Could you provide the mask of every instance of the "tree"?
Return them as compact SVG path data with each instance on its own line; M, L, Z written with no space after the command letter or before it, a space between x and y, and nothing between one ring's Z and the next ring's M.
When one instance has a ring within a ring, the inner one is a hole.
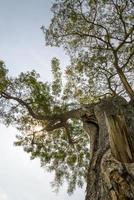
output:
M46 166L48 170L55 171L55 184L58 188L63 182L65 178L69 184L68 192L72 192L75 188L76 184L82 186L84 179L87 183L86 200L113 200L117 199L121 200L134 199L134 135L133 131L134 127L134 92L133 87L134 65L134 19L133 15L134 9L134 0L58 0L52 6L53 17L50 25L48 29L42 28L45 35L47 45L56 46L63 46L70 56L70 64L65 70L66 81L63 81L59 62L55 57L52 61L52 67L53 79L52 83L44 83L40 81L39 76L35 71L25 73L21 73L19 77L15 78L8 77L4 64L1 61L1 85L0 89L1 101L1 119L6 124L13 124L21 131L21 135L17 136L16 145L22 145L25 151L31 153L31 158L39 157L41 161L42 166Z

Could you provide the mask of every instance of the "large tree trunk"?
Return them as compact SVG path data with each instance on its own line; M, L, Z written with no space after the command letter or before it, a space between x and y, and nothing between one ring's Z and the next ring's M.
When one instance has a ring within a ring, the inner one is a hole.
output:
M133 103L127 103L124 99L120 97L115 97L117 98L103 100L98 104L94 108L94 117L95 121L91 120L91 116L84 118L84 126L86 130L90 137L90 141L91 157L87 181L86 200L134 200L134 138L134 108Z

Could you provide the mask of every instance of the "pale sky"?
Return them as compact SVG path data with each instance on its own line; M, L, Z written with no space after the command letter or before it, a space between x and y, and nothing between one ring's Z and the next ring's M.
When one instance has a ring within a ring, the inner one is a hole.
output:
M61 63L63 68L65 67L68 62L68 57L64 53L62 49L57 48L45 47L45 44L42 32L41 33L40 27L43 25L47 26L49 23L51 17L50 8L52 4L52 0L0 0L0 5L1 9L0 14L0 59L5 61L5 62L10 74L15 76L22 71L25 71L34 69L38 71L43 79L48 81L51 79L50 66L50 62L53 57L57 57L61 59ZM66 186L62 187L59 194L52 193L53 189L51 188L50 183L53 179L53 175L47 173L40 167L40 163L38 159L31 161L29 155L23 152L22 148L13 146L13 142L17 133L17 131L12 127L7 128L0 124L0 153L1 157L0 164L0 200L77 200L84 200L84 190L78 189L71 197L66 194Z

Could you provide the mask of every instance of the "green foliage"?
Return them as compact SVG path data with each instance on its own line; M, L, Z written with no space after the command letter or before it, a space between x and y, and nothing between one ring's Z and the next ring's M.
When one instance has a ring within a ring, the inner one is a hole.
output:
M3 61L0 61L0 92L2 92L5 88L6 90L6 88L8 84L8 80L7 76L8 70L6 69Z
M45 32L46 44L53 46L63 46L71 58L71 62L65 71L64 85L63 83L59 59L53 58L51 63L53 79L51 83L41 81L39 74L34 71L20 74L17 78L8 78L6 69L2 61L0 64L0 109L1 121L7 125L11 124L17 127L22 132L17 137L16 145L23 146L24 150L31 154L31 159L40 158L41 166L55 173L55 179L52 185L57 188L61 186L66 178L68 185L68 192L72 193L77 184L80 188L85 180L89 161L89 141L83 128L82 121L70 118L64 122L66 113L79 108L86 104L98 101L101 96L108 95L113 95L117 94L126 95L122 82L117 71L117 66L124 74L126 79L133 86L134 66L134 35L133 16L134 8L133 1L127 0L122 1L106 0L56 0L52 7L53 17L49 28L45 30L42 28ZM61 122L62 126L57 127Z
M53 99L50 93L50 86L47 82L45 83L41 82L39 79L39 74L38 74L33 70L32 72L22 73L17 77L19 78L10 78L8 86L6 89L6 93L16 97L23 100L24 101L38 114L51 115L52 108L51 105L53 101ZM31 116L31 118L29 118L29 114L25 106L19 105L19 103L15 101L11 100L7 98L6 100L5 98L3 102L1 99L1 113L3 113L3 118L4 122L8 125L11 123L16 124L17 128L21 130L26 129L30 126L30 123L34 125L34 121Z
M134 6L133 1L127 0L122 1L120 0L115 1L109 0L97 0L99 1L91 0L73 0L75 1L70 0L64 1L58 0L52 8L53 14L53 18L50 25L48 29L45 29L45 37L47 45L56 46L63 46L65 50L69 53L72 59L71 67L69 67L68 74L72 71L73 78L75 83L75 87L83 91L83 88L77 83L77 87L75 81L80 78L81 79L76 81L83 84L82 82L84 78L84 89L87 83L89 90L85 92L90 96L94 96L97 100L97 96L101 96L105 93L111 94L116 93L124 94L124 89L121 81L116 71L116 64L120 67L125 75L131 83L132 76L134 75L134 71L132 66L134 65L134 61L133 57L134 55L133 44L134 38L133 32L134 28L133 21ZM118 63L115 64L115 59L118 58ZM75 88L73 88L71 93L75 93Z
M1 105L0 109L1 117L2 122L6 124L7 126L11 124L15 126L22 133L19 135L17 135L17 140L14 144L18 146L22 146L26 152L31 154L31 159L40 158L41 166L46 168L49 171L55 171L55 179L52 185L57 189L62 185L65 179L67 180L68 184L68 192L72 193L76 186L77 185L82 186L85 181L86 173L89 160L89 148L88 143L87 136L83 129L82 125L80 121L74 120L68 121L68 128L72 139L74 144L70 145L68 141L68 137L66 132L64 128L54 130L49 132L45 130L45 128L49 122L48 118L56 114L61 114L66 111L68 111L77 107L77 104L71 104L72 101L70 97L66 98L64 97L69 94L66 90L67 84L64 90L62 86L61 74L58 59L54 58L52 61L52 67L53 81L50 83L44 83L40 80L40 76L34 70L30 72L25 73L21 73L17 78L9 78L8 85L5 91L8 94L13 97L23 100L36 114L46 116L46 120L35 120L29 113L29 112L25 106L14 100L9 98L5 98L4 99L2 95L0 101ZM3 67L3 79L6 75L5 71Z
M58 59L57 58L53 58L51 62L52 62L52 71L53 77L52 90L52 94L55 96L59 97L62 90L62 86L61 75L60 66L59 66L60 64Z
M17 136L18 140L15 144L19 146L23 146L25 151L29 153L31 153L31 159L35 159L35 158L39 157L41 161L41 166L48 170L49 172L54 171L55 175L55 178L52 184L52 185L57 191L59 188L63 183L65 179L67 180L68 184L68 193L72 193L76 186L76 185L81 186L84 184L86 176L89 159L89 146L87 136L83 129L82 124L78 121L74 120L76 121L70 121L69 123L69 127L71 132L71 136L75 142L73 145L69 145L66 133L64 129L58 129L48 133L44 130L37 132L34 136L31 134L26 132L21 136Z

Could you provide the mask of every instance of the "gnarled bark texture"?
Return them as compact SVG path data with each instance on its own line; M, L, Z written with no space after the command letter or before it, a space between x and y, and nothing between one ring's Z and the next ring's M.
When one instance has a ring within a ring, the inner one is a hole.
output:
M85 129L89 135L90 139L91 159L87 179L86 200L134 200L134 137L134 107L133 102L127 103L124 99L120 97L115 97L117 98L103 100L98 104L94 108L94 114L91 116L86 115L83 120Z

